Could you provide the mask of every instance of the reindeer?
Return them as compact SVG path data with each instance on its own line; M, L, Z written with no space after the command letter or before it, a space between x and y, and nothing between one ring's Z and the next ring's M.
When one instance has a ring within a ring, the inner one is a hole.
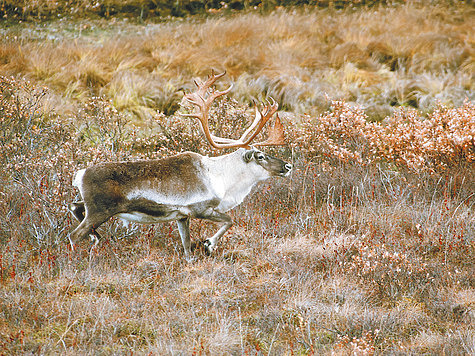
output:
M207 253L212 254L219 239L232 225L232 219L225 213L240 204L258 182L274 176L284 177L289 175L292 169L291 165L279 159L266 154L252 146L284 145L283 127L277 115L275 125L270 129L267 140L251 145L251 143L277 110L278 106L272 98L261 113L256 104L254 121L238 140L212 136L209 127L209 110L214 100L226 94L232 89L232 85L224 91L217 91L212 87L216 80L223 76L225 72L218 75L212 73L206 81L195 80L197 91L185 95L184 99L195 107L194 112L181 115L198 119L202 130L209 144L215 149L239 148L232 153L215 157L210 157L191 152L186 152L163 159L102 163L77 171L72 184L79 189L82 201L74 202L69 205L70 210L80 223L70 236L71 246L89 234L99 241L100 237L96 230L102 224L114 216L130 222L149 223L176 221L187 261L192 261L189 224L191 218L204 219L223 224L215 234L203 242Z

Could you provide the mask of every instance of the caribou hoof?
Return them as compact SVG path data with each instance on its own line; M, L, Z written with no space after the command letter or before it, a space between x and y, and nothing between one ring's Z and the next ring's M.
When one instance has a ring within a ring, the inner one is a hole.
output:
M189 263L193 263L197 261L197 258L193 256L187 256L189 257L185 257L185 258L188 264Z
M213 251L212 245L209 239L207 239L202 242L206 255L210 256Z

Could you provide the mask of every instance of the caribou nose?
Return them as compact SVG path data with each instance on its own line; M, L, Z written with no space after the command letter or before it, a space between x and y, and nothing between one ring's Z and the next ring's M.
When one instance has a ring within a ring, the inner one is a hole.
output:
M292 170L292 165L288 163L287 164L286 163L284 167L288 173L289 172Z

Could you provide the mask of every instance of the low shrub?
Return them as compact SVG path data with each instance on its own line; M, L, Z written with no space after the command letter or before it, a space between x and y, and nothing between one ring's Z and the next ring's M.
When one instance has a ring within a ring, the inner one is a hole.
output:
M473 306L475 235L473 216L473 123L474 105L469 102L453 110L442 106L427 117L414 111L402 111L380 123L368 123L364 112L341 102L334 102L331 111L316 118L305 117L286 125L290 146L274 152L293 162L294 171L290 178L261 183L252 196L231 213L236 224L222 239L214 256L206 257L196 251L198 259L192 264L185 263L175 224L123 227L114 219L100 227L105 238L92 248L86 241L76 253L69 250L68 235L74 224L65 206L78 195L71 185L73 172L96 162L164 157L185 150L213 154L202 139L195 121L158 114L140 128L103 98L93 98L69 119L45 110L42 103L48 89L37 88L19 79L0 77L0 307L0 354L46 353L172 353L311 354L434 353L473 354ZM249 123L247 108L225 99L213 108L213 131L220 136L233 136ZM212 223L192 221L192 236L196 241L215 231Z

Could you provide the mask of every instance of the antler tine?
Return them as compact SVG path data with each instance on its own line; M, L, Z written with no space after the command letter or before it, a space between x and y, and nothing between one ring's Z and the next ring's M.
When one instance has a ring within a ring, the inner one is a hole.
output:
M276 116L276 120L274 126L270 127L268 133L268 137L265 141L254 144L256 146L266 146L285 145L284 127L283 126L280 119L278 113Z
M225 95L231 91L233 87L233 84L231 84L228 88L222 91L215 91L211 94L207 100L208 101L211 103L213 101L217 98L221 96Z
M226 71L220 74L214 74L214 70L212 70L210 75L209 75L207 80L204 82L199 79L195 79L194 81L198 88L197 92L198 92L203 96L205 95L208 90L216 81L218 79L222 77L226 74Z
M270 101L266 99L266 104L267 102L268 106L266 106L266 111L267 113L271 111L272 110L274 110L275 113L276 109L277 111L278 105L272 97L270 97ZM275 107L275 110L274 109Z
M197 87L197 91L185 95L185 99L191 103L200 107L207 103L210 104L217 98L228 93L232 89L233 85L232 85L227 89L223 91L213 91L206 100L205 98L207 93L209 89L216 81L218 79L225 75L226 71L220 74L215 75L213 70L210 76L209 74L207 81L203 82L200 78L195 78L194 82Z
M264 108L264 113L259 110L257 105L255 105L255 112L256 112L254 121L241 137L241 140L249 144L259 133L277 110L278 109L278 105L272 97L270 97L271 102L266 100L268 104Z

